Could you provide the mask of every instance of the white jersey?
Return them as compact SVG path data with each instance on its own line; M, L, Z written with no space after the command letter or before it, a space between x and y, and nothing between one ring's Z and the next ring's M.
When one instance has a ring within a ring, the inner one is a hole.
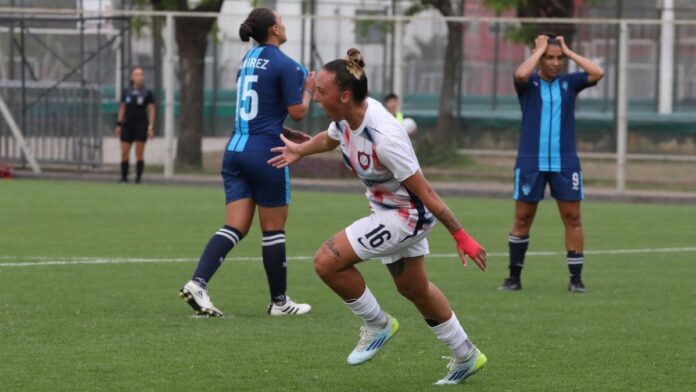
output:
M366 194L373 212L389 210L396 210L412 225L422 229L423 225L432 226L434 219L418 197L401 184L417 172L420 167L408 135L405 130L380 102L368 97L366 111L363 122L357 130L351 130L346 120L333 122L328 129L328 136L339 142L345 165L361 179L367 188Z

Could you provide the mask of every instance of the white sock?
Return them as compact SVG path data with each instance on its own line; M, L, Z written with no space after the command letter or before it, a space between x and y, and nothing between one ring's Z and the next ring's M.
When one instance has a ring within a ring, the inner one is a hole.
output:
M449 320L434 327L430 327L439 340L443 341L453 352L454 357L459 360L469 358L475 349L475 346L470 342L466 333L453 312L452 316Z
M363 320L368 327L378 329L384 327L388 320L386 313L381 308L376 299L371 292L368 287L366 287L364 293L356 300L345 302L352 312Z

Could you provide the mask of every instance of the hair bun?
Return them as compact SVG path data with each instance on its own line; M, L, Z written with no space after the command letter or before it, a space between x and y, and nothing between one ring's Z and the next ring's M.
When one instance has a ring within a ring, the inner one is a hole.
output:
M247 18L240 26L239 31L239 35L242 41L247 42L251 39L249 38L252 37L254 33L253 26L253 21L249 21Z
M347 70L357 79L361 78L364 72L365 63L361 53L358 49L352 48L347 51L347 56L345 57L346 65Z
M356 48L352 48L347 51L347 55L346 60L351 62L354 63L361 68L364 68L365 66L364 60L362 55L360 51Z

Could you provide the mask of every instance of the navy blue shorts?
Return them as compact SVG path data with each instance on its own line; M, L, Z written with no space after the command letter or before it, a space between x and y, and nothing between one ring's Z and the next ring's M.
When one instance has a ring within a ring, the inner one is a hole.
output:
M551 194L556 200L567 201L579 201L584 199L582 173L581 169L564 169L560 172L541 172L537 170L532 170L517 168L515 170L515 183L513 199L518 201L535 202L543 200L547 182L550 186Z
M289 168L277 169L266 162L278 153L254 151L241 152L225 151L221 172L223 179L226 198L226 204L242 199L249 198L253 199L257 205L264 207L278 207L288 205L290 201L290 191Z

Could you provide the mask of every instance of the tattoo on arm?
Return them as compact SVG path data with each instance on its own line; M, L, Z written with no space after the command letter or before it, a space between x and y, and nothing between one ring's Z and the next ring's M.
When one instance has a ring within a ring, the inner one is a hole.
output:
M340 257L340 253L336 247L334 238L333 236L325 242L325 246L337 257Z
M450 209L445 205L439 212L436 216L441 223L451 232L458 230L461 226L457 219Z
M392 277L394 278L398 277L403 273L405 265L403 259L401 259L397 261L386 265Z

